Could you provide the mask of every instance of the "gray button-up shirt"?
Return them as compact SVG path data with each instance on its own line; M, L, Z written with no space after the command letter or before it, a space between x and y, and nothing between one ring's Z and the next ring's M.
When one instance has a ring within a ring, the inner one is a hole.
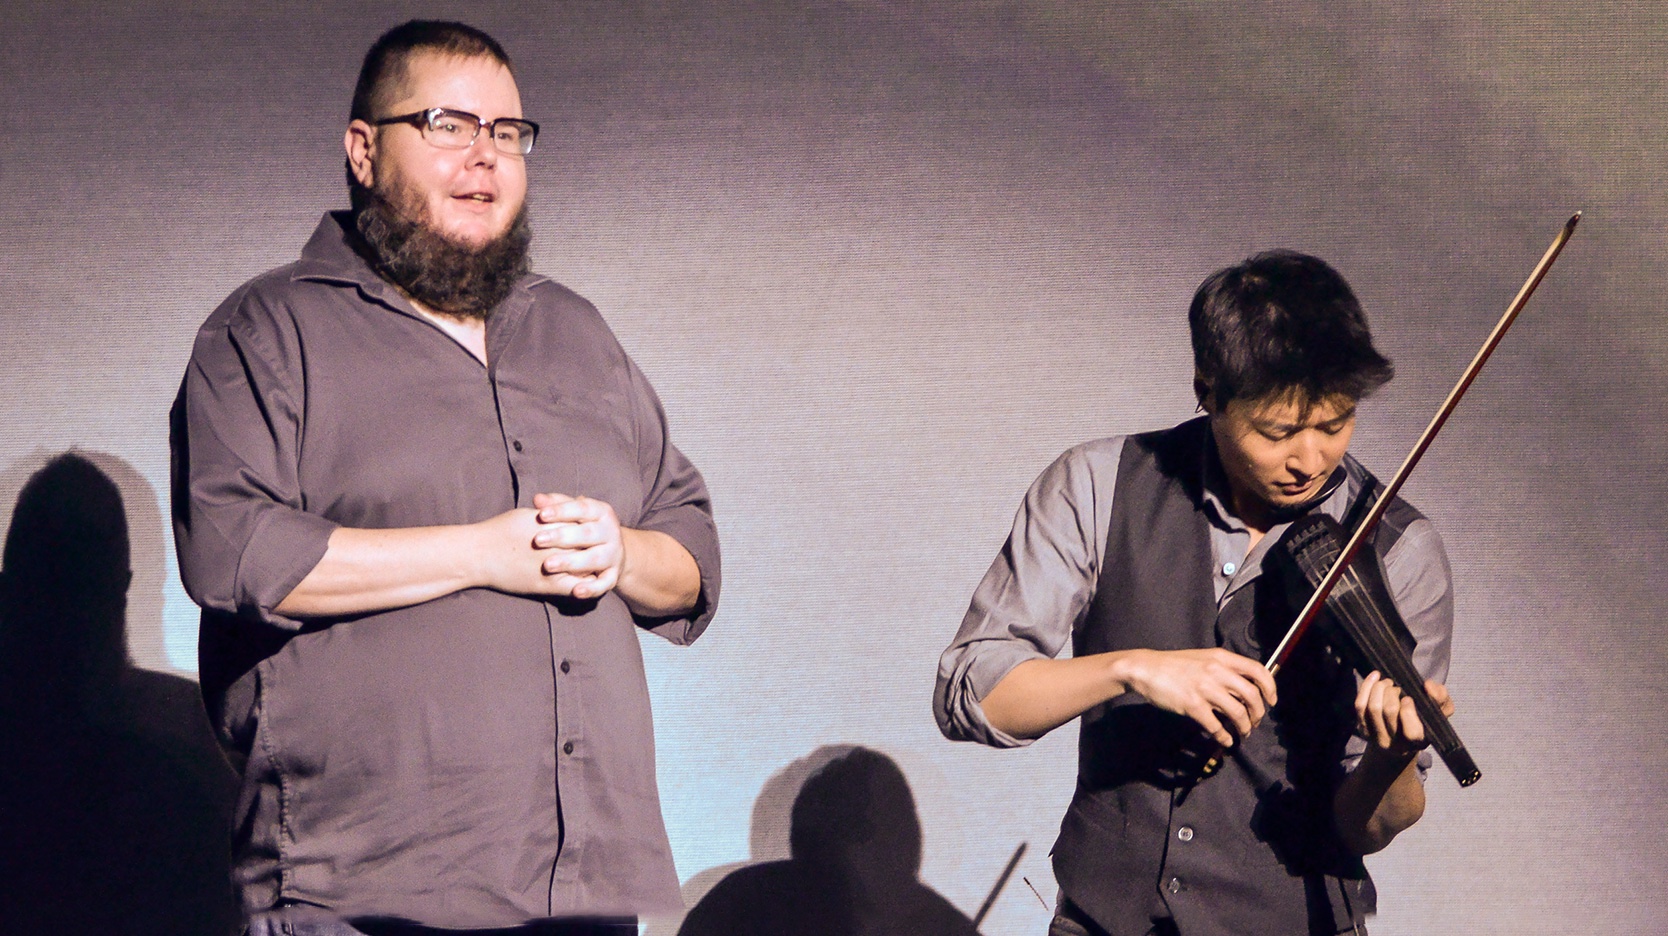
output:
M630 913L679 906L678 885L659 809L649 702L637 632L644 627L678 644L697 638L718 601L719 553L704 481L670 442L659 399L589 302L543 277L527 276L487 322L488 368L420 314L349 247L342 216L326 216L296 263L259 277L230 296L200 330L173 416L174 514L182 580L204 611L200 660L205 697L223 741L246 764L236 837L236 875L248 912L293 900L325 906L347 917L386 916L446 927L493 927L553 916ZM623 525L668 533L690 551L702 574L697 611L672 620L638 620L615 594L591 601L541 600L474 588L415 606L333 620L290 621L273 610L318 562L335 527L390 528L473 523L530 502L539 491L588 496L611 503Z
M1018 511L1010 537L976 589L958 634L940 659L935 696L935 715L947 737L1007 748L1030 743L991 727L978 704L1012 668L1029 659L1056 657L1089 610L1100 575L1124 436L1086 442L1065 452L1035 481ZM1453 608L1450 568L1440 538L1431 522L1421 518L1410 526L1386 556L1386 574L1393 600L1418 643L1413 662L1427 678L1444 681L1448 672ZM1275 526L1251 549L1249 531L1216 493L1226 488L1217 464L1202 464L1217 605L1261 575L1264 555L1285 531L1286 524ZM1320 508L1338 520L1347 511L1347 485L1338 487ZM1347 751L1351 762L1364 751L1365 742L1353 737ZM1421 771L1431 763L1429 750L1420 753Z

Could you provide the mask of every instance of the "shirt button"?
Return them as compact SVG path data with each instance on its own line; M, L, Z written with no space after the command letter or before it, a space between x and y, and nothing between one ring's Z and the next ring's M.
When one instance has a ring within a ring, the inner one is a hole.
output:
M1222 567L1222 574L1226 576L1231 576L1237 571L1237 565L1232 562L1226 562Z
M564 674L569 673L571 667L569 660L563 660L560 665L560 671Z
M575 746L574 746L573 742L569 741L564 744L562 749L564 754L572 755Z
M1191 826L1183 825L1177 831L1177 836L1180 841L1185 842L1190 842L1194 837L1194 831Z
M1176 877L1171 877L1166 884L1166 890L1172 894L1177 894L1183 889L1183 885L1180 879Z
M519 453L523 451L523 444L518 440L512 440L512 447L515 452Z

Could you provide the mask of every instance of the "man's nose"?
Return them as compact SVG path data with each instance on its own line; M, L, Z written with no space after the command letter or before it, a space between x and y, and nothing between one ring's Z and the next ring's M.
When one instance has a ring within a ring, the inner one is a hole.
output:
M1294 447L1288 459L1288 467L1297 475L1305 478L1317 476L1325 468L1325 455L1312 430L1298 433L1294 440Z
M467 149L467 165L471 166L482 165L488 168L494 167L499 153L491 135L491 130L480 131Z

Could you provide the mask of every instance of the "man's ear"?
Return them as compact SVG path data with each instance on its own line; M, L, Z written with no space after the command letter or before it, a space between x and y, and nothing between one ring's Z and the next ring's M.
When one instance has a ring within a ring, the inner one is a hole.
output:
M1209 385L1197 371L1194 378L1193 386L1198 406L1197 411L1209 414L1215 414L1215 401Z
M367 189L374 187L375 129L364 120L354 119L348 126L344 135L344 145L347 156L348 169L359 183Z

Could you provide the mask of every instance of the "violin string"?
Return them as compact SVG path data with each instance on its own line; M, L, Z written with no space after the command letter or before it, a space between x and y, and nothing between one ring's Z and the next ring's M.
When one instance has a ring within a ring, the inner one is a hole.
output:
M1344 614L1339 615L1341 626L1356 625L1352 634L1367 652L1370 661L1376 664L1383 664L1400 656L1400 647L1387 618L1377 604L1369 599L1359 571L1352 563L1340 577L1341 593L1335 592ZM1383 675L1399 683L1405 681L1406 673L1382 671L1386 669L1401 669L1393 665L1374 665ZM1398 651L1394 656L1388 652L1392 645Z
M1388 622L1376 604L1356 594L1356 609L1374 621L1375 626L1370 634L1362 634L1373 641L1376 658L1373 662L1383 675L1395 682L1402 693L1413 700L1429 739L1441 750L1449 751L1459 744L1457 735L1424 688L1422 678L1405 655ZM1356 574L1353 567L1345 576Z
M1352 565L1344 575L1352 580L1349 599L1353 601L1356 612L1372 622L1371 633L1363 635L1372 640L1376 666L1386 676L1396 682L1403 692L1413 699L1423 715L1427 715L1426 708L1434 708L1423 688L1423 680L1407 658L1386 615L1376 602L1367 598L1360 572Z
M1347 629L1367 656L1371 664L1400 688L1404 694L1413 699L1427 733L1440 750L1451 750L1459 745L1457 734L1424 689L1422 679L1407 658L1385 612L1369 597L1361 571L1352 563L1342 574L1332 597L1337 599L1340 606L1339 624ZM1307 551L1301 558L1306 576L1314 583L1318 572ZM1333 555L1320 557L1327 568L1336 560L1336 549L1332 549ZM1314 544L1321 553L1329 552L1324 547L1335 543Z

